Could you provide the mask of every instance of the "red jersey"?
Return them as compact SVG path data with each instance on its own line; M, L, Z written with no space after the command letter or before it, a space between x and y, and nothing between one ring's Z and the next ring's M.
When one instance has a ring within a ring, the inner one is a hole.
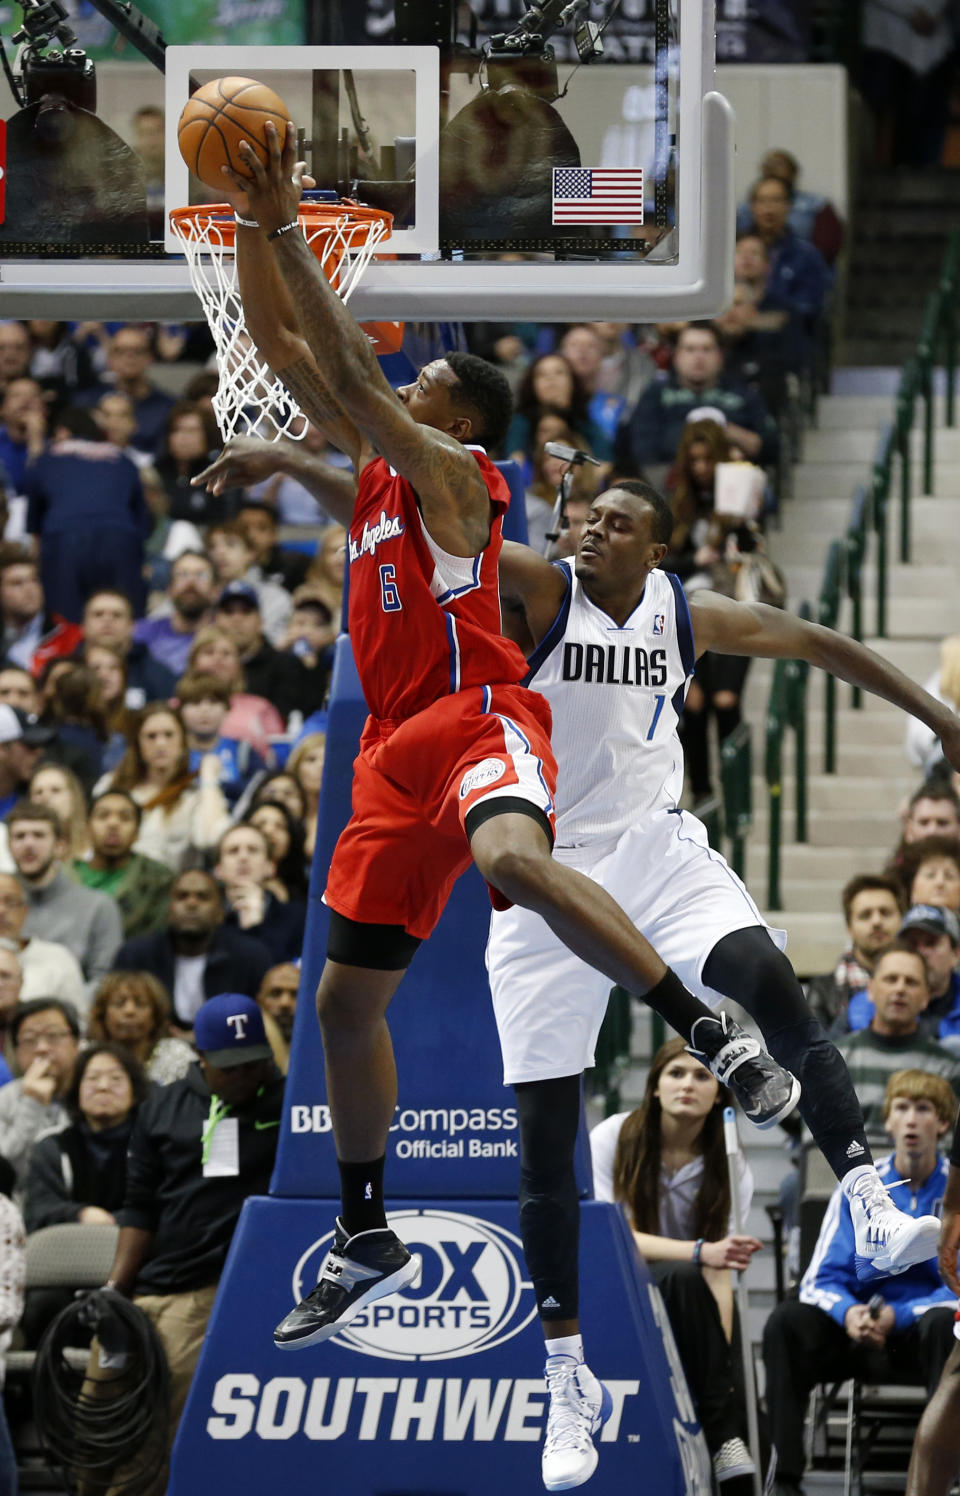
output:
M426 533L414 488L381 458L369 463L361 473L349 538L349 628L355 661L369 711L375 719L394 721L407 719L449 694L477 686L518 684L529 668L518 646L502 637L497 563L502 545L502 522L510 500L506 481L481 449L471 448L491 499L492 513L489 543L476 557L456 557L443 552Z

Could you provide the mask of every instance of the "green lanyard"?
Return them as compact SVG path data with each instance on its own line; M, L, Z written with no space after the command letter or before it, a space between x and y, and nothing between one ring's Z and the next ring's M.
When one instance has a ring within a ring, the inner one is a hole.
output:
M211 1152L214 1132L219 1122L229 1111L229 1105L213 1094L206 1123L202 1135L202 1164L207 1165Z

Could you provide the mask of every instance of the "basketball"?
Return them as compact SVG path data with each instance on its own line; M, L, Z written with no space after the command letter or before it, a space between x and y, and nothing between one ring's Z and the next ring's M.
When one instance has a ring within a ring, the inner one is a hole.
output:
M268 87L252 79L241 77L224 77L207 82L191 96L183 109L178 126L178 141L181 154L192 173L212 189L222 186L221 168L225 165L242 174L247 175L239 148L241 140L247 140L265 164L267 157L265 126L268 121L273 121L281 135L290 119L289 112L280 97Z

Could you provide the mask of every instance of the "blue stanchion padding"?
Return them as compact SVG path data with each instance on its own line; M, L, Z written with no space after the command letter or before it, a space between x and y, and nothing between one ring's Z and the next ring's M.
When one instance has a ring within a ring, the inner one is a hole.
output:
M510 506L504 518L503 531L504 538L522 544L528 544L528 533L525 500L525 487L522 468L515 460L504 460L495 464L507 482L510 492Z
M423 1261L420 1285L370 1307L336 1338L298 1352L275 1350L271 1330L315 1280L330 1239L335 1201L248 1200L234 1239L173 1452L169 1496L209 1496L211 1477L232 1496L340 1492L355 1496L518 1496L541 1491L539 1464L546 1404L542 1375L543 1343L511 1209L504 1202L480 1201L398 1207L393 1222ZM634 1491L659 1496L710 1496L710 1466L660 1297L639 1260L621 1211L592 1201L583 1207L581 1242L590 1268L583 1283L582 1310L589 1364L613 1394L613 1414L598 1439L599 1466L590 1484L591 1496L621 1496Z
M399 1072L399 1101L389 1139L386 1172L388 1199L515 1198L518 1180L518 1134L513 1092L503 1086L501 1059L483 957L491 909L486 886L473 867L458 882L434 936L420 948L392 1003L389 1016ZM300 1197L334 1197L340 1189L324 1076L322 1050L313 999L325 959L329 913L322 901L326 870L336 841L349 815L352 766L366 712L347 636L338 641L331 687L326 754L298 1004L285 1097L284 1115L271 1194ZM592 1192L589 1146L582 1125L577 1148L577 1178L582 1195Z

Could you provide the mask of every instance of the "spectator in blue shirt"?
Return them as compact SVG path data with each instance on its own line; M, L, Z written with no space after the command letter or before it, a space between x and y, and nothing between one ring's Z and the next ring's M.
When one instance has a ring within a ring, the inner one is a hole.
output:
M803 1427L808 1393L820 1381L838 1382L852 1376L878 1381L925 1383L931 1395L953 1343L955 1297L940 1277L936 1257L878 1282L858 1278L853 1228L848 1201L838 1187L831 1198L814 1252L801 1284L799 1300L783 1300L767 1320L763 1340L769 1427L778 1455L778 1491L783 1496L800 1496L804 1468ZM916 1070L903 1070L890 1076L884 1104L885 1126L894 1144L894 1154L877 1166L887 1188L901 1185L896 1198L901 1209L913 1215L940 1212L949 1169L937 1146L954 1121L957 1100L945 1079Z
M766 245L770 262L767 296L771 305L780 307L799 316L809 328L822 311L832 279L827 263L814 245L798 237L788 226L792 202L792 189L780 177L766 176L758 180L750 195L752 222L749 228L755 231Z
M793 155L783 148L773 147L766 152L760 163L760 178L774 177L784 181L791 190L792 198L788 227L797 236L812 243L821 253L828 265L833 265L842 247L844 236L844 223L829 200L825 196L799 188L800 165ZM750 203L741 203L737 211L737 235L747 229L752 221Z
M31 463L22 486L28 500L27 531L39 540L41 578L49 608L76 624L83 619L85 603L102 587L118 587L129 599L136 613L143 613L146 599L143 575L144 546L153 524L136 466L114 444L105 441L89 410L68 409L57 420L52 445Z
M177 684L177 694L189 749L189 765L192 772L198 772L202 759L208 754L214 754L221 763L220 786L229 805L234 805L252 778L266 769L266 763L247 741L221 735L221 727L230 709L231 695L230 687L211 674L188 673Z
M724 376L724 355L719 334L711 322L688 323L678 334L670 374L660 375L647 388L629 419L619 429L615 467L620 474L643 472L652 483L663 475L650 470L657 466L663 469L674 460L687 422L695 411L721 413L729 441L737 446L748 460L765 466L776 461L779 443L777 428L759 395Z

